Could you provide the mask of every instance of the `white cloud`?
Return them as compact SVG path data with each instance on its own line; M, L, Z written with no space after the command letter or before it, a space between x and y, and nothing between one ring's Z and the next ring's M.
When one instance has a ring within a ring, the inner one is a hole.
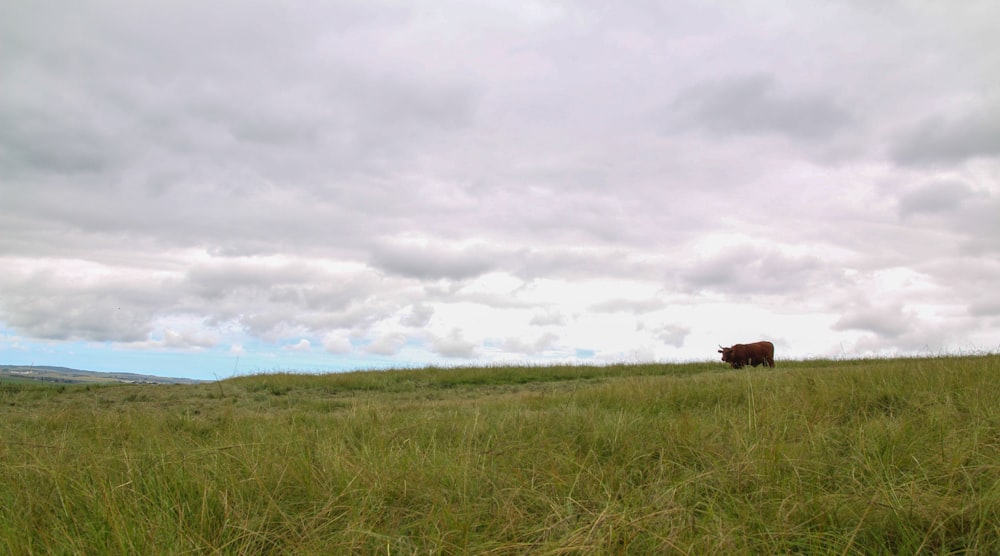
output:
M333 354L342 354L349 353L352 349L352 345L348 337L339 332L329 332L323 339L323 346L326 351Z
M473 359L478 357L480 353L479 344L475 342L466 340L462 331L458 329L453 329L445 337L432 336L430 342L433 352L447 358L454 358Z
M305 352L311 351L311 342L306 339L301 339L296 343L283 346L283 349L290 351Z
M407 339L405 335L398 332L384 334L377 337L370 343L363 348L366 352L379 355L396 355L405 346Z

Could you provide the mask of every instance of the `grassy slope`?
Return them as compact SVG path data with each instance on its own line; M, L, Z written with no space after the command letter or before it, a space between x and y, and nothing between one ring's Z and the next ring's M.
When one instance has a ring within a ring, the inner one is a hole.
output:
M0 549L12 553L428 553L829 553L1000 552L1000 356L906 360L782 362L776 370L731 371L715 364L535 368L437 369L321 375L260 375L194 386L49 387L0 383Z

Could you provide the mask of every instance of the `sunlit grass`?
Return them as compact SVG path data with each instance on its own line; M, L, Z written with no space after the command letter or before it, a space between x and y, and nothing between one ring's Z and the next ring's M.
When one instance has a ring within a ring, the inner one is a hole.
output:
M22 384L0 384L0 547L13 554L47 553L393 553L634 553L721 554L744 553L1000 553L1000 356L921 359L780 362L777 369L732 371L720 364L462 368L315 375L291 373L249 376L194 386L123 385L57 388Z

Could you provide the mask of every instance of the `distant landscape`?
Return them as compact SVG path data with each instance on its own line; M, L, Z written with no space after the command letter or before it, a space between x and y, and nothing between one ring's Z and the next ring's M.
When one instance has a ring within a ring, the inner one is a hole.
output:
M0 552L14 554L770 554L998 554L1000 543L1000 355L901 359L777 361L777 368L731 369L718 362L592 366L435 368L329 374L267 373L189 385L41 382L12 368L0 385Z
M89 371L62 367L46 366L34 366L0 365L0 381L27 381L68 384L126 383L131 384L194 384L202 381L191 379L164 377L132 373L113 372L113 373Z

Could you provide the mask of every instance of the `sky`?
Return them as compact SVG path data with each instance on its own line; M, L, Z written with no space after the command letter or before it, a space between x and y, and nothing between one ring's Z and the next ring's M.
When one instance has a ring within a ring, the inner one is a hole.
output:
M1000 126L1000 3L880 0L611 2L542 0L326 1L243 0L147 2L127 0L0 0L0 339L0 364L31 364L209 379L271 371L319 372L413 366L716 361L718 346L769 339L779 360L995 352L1000 350Z

